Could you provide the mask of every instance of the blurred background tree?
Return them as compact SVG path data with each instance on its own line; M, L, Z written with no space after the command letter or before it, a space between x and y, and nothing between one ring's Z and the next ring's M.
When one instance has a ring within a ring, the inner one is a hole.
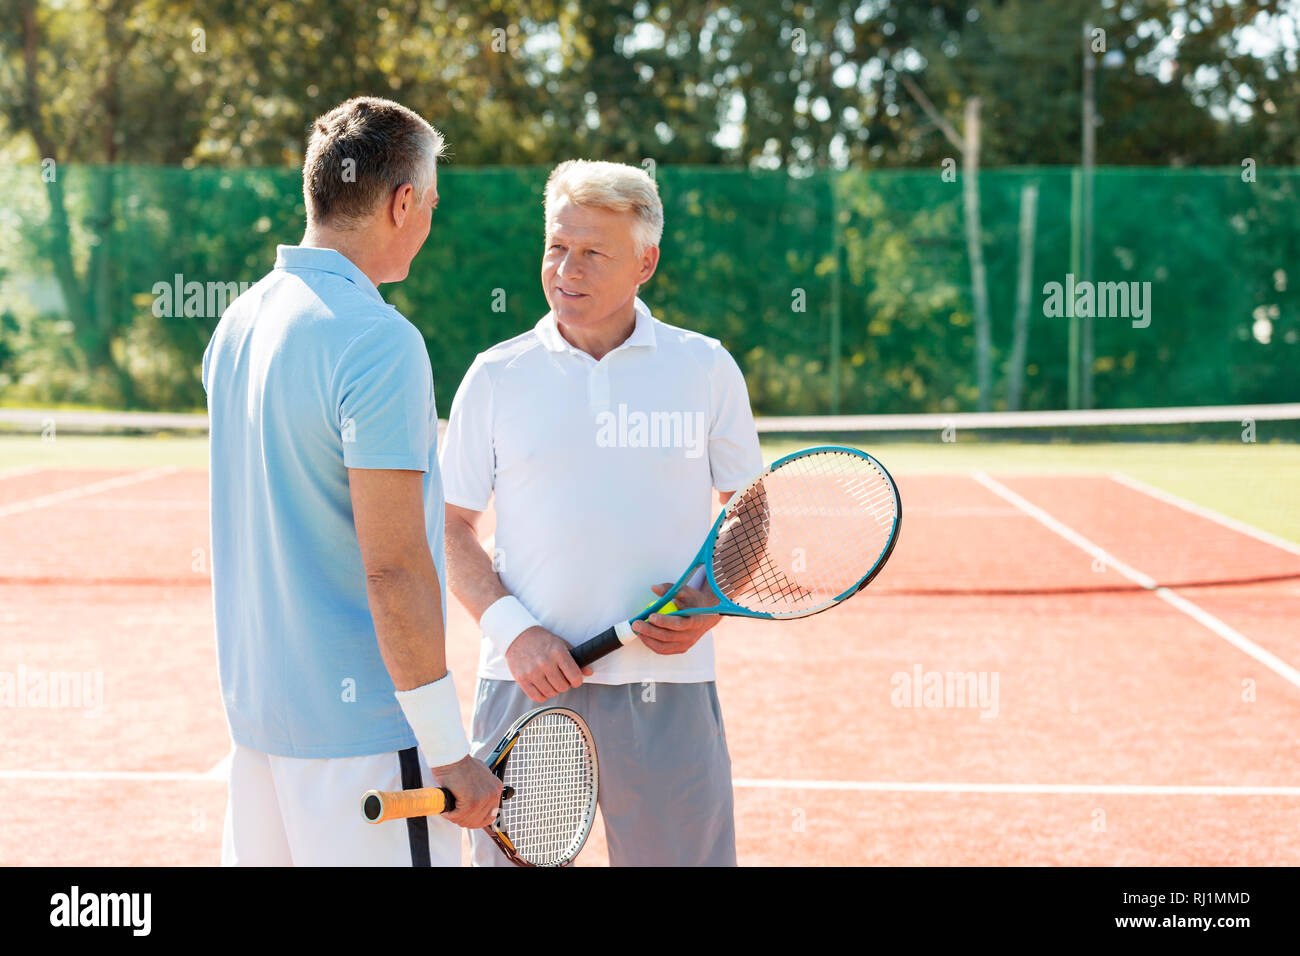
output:
M303 218L298 171L311 119L356 93L394 96L444 131L452 148L447 207L439 213L451 241L435 236L408 283L384 291L426 332L444 406L474 351L530 325L545 307L534 279L539 192L548 165L573 156L655 164L671 218L655 294L665 317L721 334L746 360L757 407L771 412L824 410L841 393L848 410L972 408L970 286L960 236L963 213L937 172L955 151L905 86L905 75L956 128L970 96L982 101L982 167L1073 165L1080 155L1080 28L1088 20L1104 31L1108 61L1099 74L1099 163L1120 166L1286 167L1300 163L1296 11L1283 2L1014 0L964 2L742 0L694 3L534 0L395 2L327 0L216 0L199 8L166 0L0 0L0 147L6 178L0 209L0 401L75 401L122 407L201 407L196 361L218 316L176 322L152 314L150 288L177 273L202 280L253 281L268 268L276 242L295 242ZM1243 280L1194 314L1181 332L1212 348L1245 349L1228 378L1185 388L1210 400L1259 391L1275 396L1276 369L1294 361L1296 316L1279 253L1296 248L1294 180L1271 179L1263 207L1213 188L1207 201L1161 194L1162 206L1124 209L1146 186L1099 198L1117 233L1097 232L1097 268L1140 279L1163 270L1175 301L1195 304L1197 250L1136 233L1159 210L1255 256L1233 261ZM990 181L980 192L993 218L984 221L997 349L1008 343L1018 183ZM1116 381L1155 383L1179 354L1178 339L1107 341L1098 339L1098 404L1126 400ZM1061 329L1053 325L1033 335L1025 404L1041 407L1064 400L1052 354ZM1063 275L1061 197L1047 183L1036 272ZM826 360L832 315L843 336L841 353ZM808 312L790 310L794 287L810 295ZM873 170L918 169L892 182ZM505 313L490 310L495 290L505 290Z

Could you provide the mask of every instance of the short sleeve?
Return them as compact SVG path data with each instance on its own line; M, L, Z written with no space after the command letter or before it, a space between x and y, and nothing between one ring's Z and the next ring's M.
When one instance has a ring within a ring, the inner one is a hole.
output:
M431 434L432 370L421 333L406 321L378 321L349 344L340 359L333 379L345 466L349 468L427 471L435 434Z
M440 466L443 478L445 499L449 504L475 511L483 511L489 504L494 487L495 459L492 430L493 412L492 383L480 356L471 366L461 383L454 398L442 444Z
M214 332L207 345L204 352L202 361L201 380L205 393L210 391L209 386L209 368L213 345L217 334Z
M709 456L712 482L715 489L722 492L732 492L741 488L762 471L763 462L744 378L736 362L726 350L719 346L711 377L712 417L709 441Z

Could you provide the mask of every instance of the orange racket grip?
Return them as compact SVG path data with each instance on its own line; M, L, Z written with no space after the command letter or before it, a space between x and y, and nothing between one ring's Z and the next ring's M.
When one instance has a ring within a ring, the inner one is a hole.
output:
M375 790L368 791L363 796L361 804L362 814L366 821L373 824L395 819L438 815L455 808L455 800L450 791L442 788L423 788L411 790L390 792Z

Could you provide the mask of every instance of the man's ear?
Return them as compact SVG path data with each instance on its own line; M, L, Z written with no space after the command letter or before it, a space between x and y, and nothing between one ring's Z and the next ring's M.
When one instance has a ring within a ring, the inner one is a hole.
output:
M643 253L641 259L641 269L638 278L638 285L648 281L656 271L660 256L660 250L658 246L649 246Z
M395 226L400 229L403 225L414 204L414 189L412 184L404 183L395 190L392 196L390 206L390 215Z

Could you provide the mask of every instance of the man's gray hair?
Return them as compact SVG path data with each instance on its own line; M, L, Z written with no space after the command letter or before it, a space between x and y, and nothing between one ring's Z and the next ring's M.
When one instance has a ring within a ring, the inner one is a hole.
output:
M437 159L445 153L444 137L417 113L391 100L374 97L357 97L346 101L314 121L303 167L304 191L308 222L347 230L365 220L404 183L411 184L420 203L434 180Z
M663 208L655 181L640 167L603 161L569 160L558 165L551 173L546 184L544 209L547 224L551 221L554 208L566 196L577 205L594 207L619 212L633 212L636 216L633 232L637 256L641 255L648 246L658 246L662 237L664 218Z

